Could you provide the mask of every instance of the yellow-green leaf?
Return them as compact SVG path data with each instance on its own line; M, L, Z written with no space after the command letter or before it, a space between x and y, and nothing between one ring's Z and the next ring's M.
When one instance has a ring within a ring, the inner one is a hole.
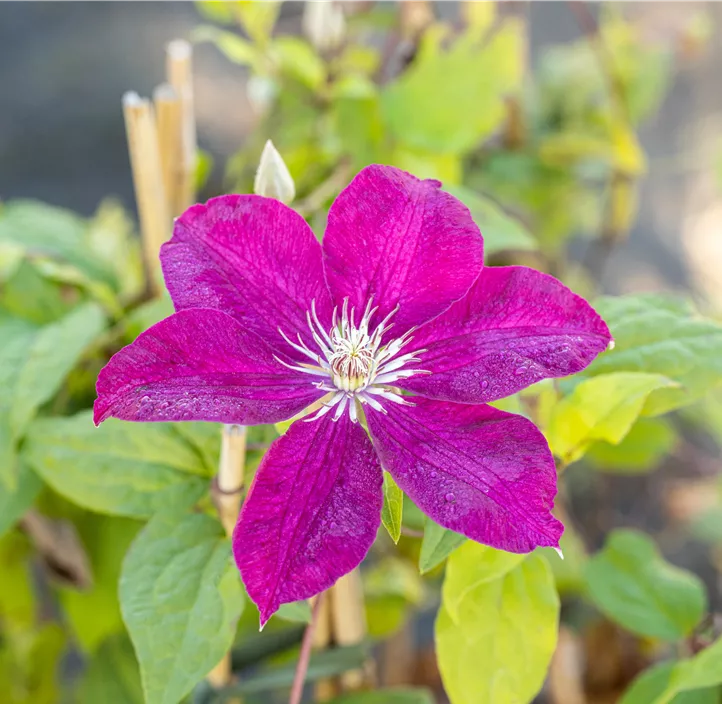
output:
M479 41L478 32L471 28L447 50L442 50L439 31L427 31L417 56L411 67L385 89L382 101L384 117L392 136L412 149L448 154L461 154L473 148L499 127L505 116L505 97L518 89L522 74L522 33L519 23L508 20L487 42Z
M472 574L477 568L468 558L473 556L473 543L469 542L452 555L448 564L442 603L436 622L436 649L443 682L452 704L498 704L502 702L530 702L542 686L556 643L559 612L559 600L549 566L543 556L531 555L509 570L499 569L513 564L513 559L496 558L496 577L478 580ZM464 570L449 584L449 576L459 569ZM478 559L483 562L489 555L479 551ZM465 572L471 575L466 585L461 578Z
M651 418L641 417L633 426L624 439L617 446L603 441L591 445L586 458L600 471L618 474L638 474L647 472L655 468L663 457L673 450L678 438L673 426L661 418Z
M443 588L443 596L442 603L453 619L457 620L460 616L460 610L467 599L473 599L474 593L485 584L498 579L513 569L524 560L525 556L494 549L472 541L468 541L452 554L447 564L446 573Z
M568 464L581 458L592 443L600 440L615 444L621 442L639 416L650 393L656 390L675 386L674 382L659 374L636 372L614 372L580 382L571 394L563 399L553 408L547 432L547 438L554 454Z
M192 38L195 42L211 42L232 62L243 66L258 67L262 57L258 50L252 43L235 33L219 29L212 26L204 25L193 29Z

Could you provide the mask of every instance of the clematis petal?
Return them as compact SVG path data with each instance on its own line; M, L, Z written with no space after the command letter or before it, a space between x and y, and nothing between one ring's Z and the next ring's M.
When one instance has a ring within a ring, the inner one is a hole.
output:
M293 340L299 332L310 342L306 317L313 299L321 321L330 325L330 298L324 279L320 245L304 219L289 207L276 200L253 195L228 195L189 208L176 222L172 239L161 248L161 260L165 281L177 311L192 308L215 308L232 315L247 329L262 337L267 344L295 359L303 357L282 339L278 331L279 327Z
M432 374L399 381L397 385L431 398L462 403L484 403L510 395L542 379L560 377L575 373L587 367L599 353L606 349L611 339L608 327L588 303L551 276L523 266L486 267L465 298L452 305L447 311L415 333L410 349L423 349L420 365Z
M272 351L258 336L246 330L234 319L222 312L209 309L193 309L174 314L145 331L130 345L116 353L100 372L97 383L98 396L94 405L94 418L96 425L109 417L135 421L175 421L198 420L248 425L277 422L291 417L321 397L326 393L314 387L304 374L287 369L274 359Z
M336 422L328 414L312 422L297 421L286 434L274 442L261 463L243 507L233 538L233 552L248 594L259 608L262 627L281 604L311 597L326 589L360 563L371 546L379 526L382 502L382 472L368 437L360 425L352 423L346 413Z
M557 546L564 526L551 515L556 488L556 474L554 462L543 435L531 422L520 416L500 411L490 406L447 403L417 398L417 406L386 405L387 415L367 409L367 419L374 445L384 467L421 510L441 525L481 543L514 553L526 553L538 546Z
M340 305L346 296L357 311L362 311L372 296L374 306L379 306L377 321L381 320L398 305L400 309L393 319L395 337L436 316L465 294L480 273L483 263L483 238L465 206L451 195L440 190L440 182L420 179L393 167L374 165L363 169L341 193L331 207L323 245L327 280L336 304Z

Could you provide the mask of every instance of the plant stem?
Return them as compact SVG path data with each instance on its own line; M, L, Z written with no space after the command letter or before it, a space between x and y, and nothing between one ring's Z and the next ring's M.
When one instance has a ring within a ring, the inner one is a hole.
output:
M303 694L304 685L309 664L313 640L313 636L324 595L323 593L317 596L313 608L311 621L307 627L302 641L299 659L289 699L289 704L300 704Z

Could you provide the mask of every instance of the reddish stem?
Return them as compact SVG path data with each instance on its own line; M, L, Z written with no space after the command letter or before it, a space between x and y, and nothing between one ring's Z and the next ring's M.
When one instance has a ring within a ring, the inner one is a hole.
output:
M310 623L307 627L302 641L299 659L296 670L289 700L289 704L300 704L303 694L304 685L309 664L313 639L313 635L320 610L320 605L324 595L323 593L318 595L314 604Z

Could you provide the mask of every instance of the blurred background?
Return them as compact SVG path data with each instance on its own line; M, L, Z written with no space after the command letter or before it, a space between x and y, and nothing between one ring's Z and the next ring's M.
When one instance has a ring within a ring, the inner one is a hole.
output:
M91 218L105 199L114 199L135 219L135 202L120 98L128 90L147 96L164 80L165 45L175 38L192 38L197 138L202 152L199 199L225 192L249 192L264 142L271 137L292 170L302 211L321 233L326 205L357 169L373 160L394 163L418 175L441 178L490 228L484 231L491 263L521 262L552 272L584 295L660 292L681 292L712 320L722 317L722 45L722 4L685 1L640 3L502 2L494 19L470 2L344 2L345 36L326 44L304 29L304 2L283 2L272 36L309 37L310 43L275 48L270 65L248 48L265 42L221 3L159 2L0 2L0 200L33 199ZM719 488L722 397L718 393L653 428L654 447L643 429L621 459L602 446L566 471L564 504L585 552L599 550L609 532L622 525L652 534L667 560L700 576L707 588L712 613L722 607L722 511ZM540 701L559 704L612 703L650 659L646 644L608 620L589 622L572 577L564 606L563 649ZM429 684L445 702L433 657L432 624L437 602L400 568L392 588L381 572L366 583L372 634L388 638L379 676L388 684ZM52 642L39 654L1 652L7 660L21 658L24 675L0 659L0 673L25 683L12 689L11 702L56 702L63 697L31 668L61 665L67 679L80 678L88 659L83 647L68 653ZM463 48L440 72L415 70L427 58L469 38L495 54ZM448 112L419 127L414 120L441 102ZM508 19L518 31L510 45L496 46ZM410 525L401 550L413 555L416 526ZM491 95L453 105L453 95ZM455 129L477 111L482 123ZM12 591L1 577L0 606ZM35 589L48 589L36 566ZM323 56L324 76L317 80L317 56ZM448 92L445 83L461 85L460 93ZM580 690L564 683L584 680ZM111 701L135 701L132 694ZM82 599L69 610L84 609Z
M129 210L135 208L120 98L129 89L148 96L164 78L163 47L173 38L188 37L204 20L192 2L27 3L11 2L1 6L0 45L2 110L0 114L0 193L3 198L32 197L90 215L104 197L115 194ZM616 291L670 286L700 289L705 295L722 296L714 260L694 245L703 240L707 249L715 247L714 209L718 194L722 97L716 83L722 59L722 47L709 39L721 10L716 3L682 2L610 3L641 26L640 41L661 47L673 63L644 77L645 88L660 98L640 126L639 137L649 163L641 188L639 210L625 244L616 248L604 273L604 285ZM198 143L218 160L208 192L222 188L222 164L246 144L259 119L248 98L249 69L232 63L210 44L199 45L194 58ZM585 33L568 2L507 3L525 16L528 28L530 70L539 69L551 47L581 39ZM285 2L277 28L278 33L301 32L302 2ZM434 8L439 17L459 17L459 2L441 2ZM587 3L596 14L597 3Z

